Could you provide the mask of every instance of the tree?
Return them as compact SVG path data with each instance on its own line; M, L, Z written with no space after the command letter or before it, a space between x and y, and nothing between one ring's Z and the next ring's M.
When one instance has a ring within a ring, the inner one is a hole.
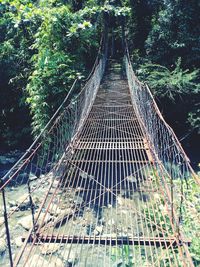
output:
M167 0L163 2L163 7L158 15L154 15L152 21L152 28L146 41L145 47L149 58L155 62L160 64L169 66L173 65L177 58L181 57L183 66L189 68L199 67L200 51L200 26L199 22L200 8L200 3L196 0L191 0L188 4L188 1L182 0L174 1L176 0Z

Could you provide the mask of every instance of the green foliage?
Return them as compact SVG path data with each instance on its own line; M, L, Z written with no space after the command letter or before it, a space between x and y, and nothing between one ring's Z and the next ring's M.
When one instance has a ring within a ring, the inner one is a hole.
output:
M118 258L119 260L120 258L121 264L119 263L117 264L118 266L131 267L133 266L133 257L132 252L129 245L121 245L123 246L113 247L112 250L112 256L111 258L113 262L116 262Z
M198 132L200 128L199 117L199 88L197 79L199 63L200 28L198 24L200 8L198 1L193 0L189 2L168 0L164 1L153 0L149 1L144 0L136 1L125 0L121 1L105 1L89 0L85 1L47 0L36 1L32 0L0 0L0 85L2 97L0 101L1 112L0 117L0 134L1 142L14 146L16 138L22 140L31 131L30 122L32 118L35 135L40 131L68 91L73 80L77 75L86 76L94 60L100 38L99 34L103 26L103 18L108 18L110 27L120 26L126 16L127 34L130 46L136 59L136 65L140 65L138 74L148 82L163 105L166 99L176 102L181 97L183 107L187 106L188 119L184 116L182 124L187 123ZM119 43L121 31L114 29ZM188 96L192 99L190 104ZM178 57L182 59L180 64Z
M200 191L198 183L195 180L193 176L186 181L188 182L183 184L183 191L185 195L184 202L183 202L181 211L182 215L182 228L187 237L187 238L191 240L191 245L189 248L189 250L193 259L193 261L195 266L199 266L200 262L200 223L199 225L200 217ZM174 183L175 189L177 192L178 195L180 191L181 182L180 180L176 180ZM180 205L180 203L176 203L176 205Z
M26 134L31 132L30 120L32 120L32 129L35 135L41 131L55 110L62 101L76 77L86 77L94 62L98 48L100 36L104 23L103 18L105 13L109 16L119 17L128 15L129 8L124 6L117 6L112 3L98 4L96 0L83 1L47 0L36 1L32 0L0 0L0 28L1 32L0 41L0 73L1 95L3 96L0 102L1 111L0 116L0 136L2 143L12 146L24 139Z
M27 107L25 103L25 92L26 82L30 73L31 65L29 61L32 53L29 48L32 34L29 29L27 22L24 17L25 10L27 7L18 1L1 1L0 6L0 29L1 33L0 42L0 87L1 93L0 106L1 110L0 117L0 135L1 143L9 146L16 145L18 141L23 141L30 131L29 124L30 126L30 120ZM17 8L21 8L21 15L18 14ZM33 25L32 31L35 31L35 25Z
M34 70L29 77L29 82L27 87L29 95L26 101L30 104L33 121L33 131L38 134L48 121L52 114L61 102L68 91L75 78L81 73L86 74L87 64L93 62L87 62L87 57L95 59L94 52L96 51L98 42L97 43L96 27L88 20L92 18L82 11L79 13L74 14L69 11L68 7L62 6L63 7L52 8L48 13L44 15L42 23L38 31L35 35L35 40L36 40L32 46L33 49L37 49L37 53L31 58L34 65ZM89 40L95 40L92 42Z
M157 228L158 233L160 229L162 229L168 233L172 233L172 228L169 217L167 213L167 207L166 207L163 199L162 198L158 198L158 195L155 195L155 199L153 203L153 206L148 209L145 210L146 215L145 215L149 222L150 222L148 226L151 230L152 224L151 222L154 221L155 225L154 224L153 228ZM162 236L162 232L160 230L160 236Z
M157 64L149 63L147 59L140 60L141 58L138 59L138 54L135 50L134 58L137 63L135 66L137 69L137 74L141 80L145 82L149 85L152 90L153 94L163 103L168 102L167 109L169 104L171 104L171 111L175 111L172 113L176 116L177 112L177 108L178 102L180 107L184 106L182 114L183 118L183 124L188 124L192 129L187 131L195 130L197 133L200 132L199 109L199 105L198 101L200 93L199 74L199 68L191 71L188 69L184 70L181 66L181 59L179 58L175 64L174 69L169 69L168 67Z
M184 95L197 94L200 90L200 85L196 82L198 78L199 72L198 70L191 71L187 70L183 70L181 67L181 59L179 58L175 64L174 70L170 71L167 67L156 64L147 63L141 66L137 71L137 73L141 79L149 84L155 95L161 98L169 98L174 102L178 95L180 97Z
M131 8L129 7L123 6L119 6L105 2L105 3L101 8L102 11L106 13L110 13L108 14L113 15L117 17L118 16L129 16L130 14Z
M149 1L143 0L137 1L125 0L125 5L130 7L131 8L130 13L130 15L127 21L127 30L128 34L127 36L130 47L134 49L138 49L142 55L144 54L145 50L145 49L144 45L149 33L151 29L151 20L153 15L157 14L157 13L159 9L162 4L162 1L155 0Z
M199 22L200 6L199 1L193 0L189 1L175 1L171 0L161 1L156 0L150 1L140 0L142 1L131 1L127 3L131 8L131 15L128 21L128 41L135 69L139 69L141 79L145 78L150 84L156 96L163 111L169 122L174 128L181 136L184 132L196 134L200 133L199 114L199 79L196 78L199 73L199 66L200 29ZM181 67L178 59L181 58ZM182 110L182 114L180 114L179 110Z
M55 110L62 101L69 89L76 76L87 75L88 71L91 67L94 61L98 47L99 38L98 34L100 29L99 25L100 19L98 15L99 12L97 6L90 8L87 7L75 13L72 12L70 4L64 5L66 1L47 1L43 0L38 3L35 1L18 1L20 0L10 1L5 0L0 2L0 28L1 32L0 41L0 69L1 95L0 106L1 110L0 117L0 136L2 143L10 146L14 145L23 140L27 134L31 132L30 123L30 116L32 119L33 130L35 134L39 133Z
M191 241L191 245L189 247L190 252L195 266L199 266L200 262L200 223L199 225L200 217L200 193L199 186L194 177L189 177L186 182L182 180L178 179L173 181L174 193L174 207L176 214L181 217L181 222L179 226L185 237L186 238ZM151 204L149 208L144 208L143 212L146 214L145 217L148 218L151 223L148 224L149 230L150 232L152 229L152 222L155 222L153 229L154 232L156 227L158 233L162 229L172 233L172 228L170 220L166 210L166 206L164 204L163 198L160 194L154 193L153 197L151 200ZM158 186L156 176L150 176L153 178L153 182L156 188ZM180 261L180 267L182 264L180 259L178 259L178 263ZM184 193L183 201L181 201L182 197L181 197ZM164 262L167 263L167 257ZM162 236L162 232L160 232L160 236ZM178 250L177 252L177 258L178 256Z
M192 111L190 113L189 111L188 117L188 121L193 128L200 134L200 105L198 102L194 107Z
M145 44L146 51L149 58L153 59L153 61L162 65L170 66L172 64L176 61L178 57L182 57L184 66L189 68L194 67L199 67L199 55L200 33L199 20L200 6L198 1L192 0L188 3L187 1L180 1L166 0L168 1L163 1L163 5L159 13L154 13L152 17L152 26Z

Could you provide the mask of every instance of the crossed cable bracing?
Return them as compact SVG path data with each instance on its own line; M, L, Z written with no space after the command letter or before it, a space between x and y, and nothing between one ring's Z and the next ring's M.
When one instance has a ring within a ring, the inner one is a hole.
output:
M177 202L174 203L172 187L173 179L181 178L183 181L192 171L187 158L171 128L164 121L147 86L139 82L135 76L127 52L125 58L127 81L120 71L119 64L112 60L101 84L106 62L106 52L95 64L92 74L84 87L79 93L57 118L41 140L33 146L26 157L7 175L4 189L8 197L7 204L13 199L9 189L9 185L26 192L23 199L8 212L9 221L14 217L33 202L32 208L33 224L23 236L24 243L17 252L14 261L16 266L29 266L33 267L40 262L40 266L52 265L56 260L76 266L89 266L93 263L97 266L111 266L120 261L123 265L132 264L154 266L193 266L189 250L187 245L188 241L180 227ZM41 190L44 196L39 201L35 199ZM182 196L178 192L177 198L183 200ZM27 195L27 183L30 187ZM33 200L28 204L24 205L28 200ZM11 226L11 235L15 233Z

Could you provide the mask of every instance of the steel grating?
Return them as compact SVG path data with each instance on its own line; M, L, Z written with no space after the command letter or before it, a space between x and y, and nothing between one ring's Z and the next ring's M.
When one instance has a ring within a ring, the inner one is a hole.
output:
M113 61L98 92L90 113L74 143L71 158L62 160L66 172L61 181L55 180L41 208L44 212L37 227L35 236L32 232L27 240L24 236L24 246L21 252L19 266L38 266L36 259L39 254L43 254L44 265L52 262L55 258L66 264L61 266L178 266L190 266L190 260L187 249L183 244L190 245L190 240L186 240L179 235L171 212L170 201L166 193L168 186L164 176L162 167L152 154L142 125L132 104L130 93L127 82L121 75L121 71L118 64Z

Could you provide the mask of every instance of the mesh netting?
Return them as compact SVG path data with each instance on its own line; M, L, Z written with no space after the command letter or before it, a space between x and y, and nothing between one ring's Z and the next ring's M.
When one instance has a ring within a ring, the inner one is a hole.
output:
M194 175L187 158L174 133L164 120L159 111L148 87L139 82L135 76L127 53L125 57L128 82L122 74L121 64L110 59L108 70L100 86L107 58L107 46L102 45L98 59L87 83L77 96L71 100L69 104L60 108L42 133L25 154L3 179L2 192L5 196L4 217L8 219L10 247L13 261L15 266L41 267L51 266L150 266L193 266L193 256L190 252L193 243L190 236L198 233L195 221L198 216L196 204L191 205L187 193L198 180ZM184 231L184 225L192 208L194 223L191 231ZM6 253L2 252L0 258L0 264L9 265L7 249ZM1 235L5 235L4 228L5 224L4 219L0 223Z

